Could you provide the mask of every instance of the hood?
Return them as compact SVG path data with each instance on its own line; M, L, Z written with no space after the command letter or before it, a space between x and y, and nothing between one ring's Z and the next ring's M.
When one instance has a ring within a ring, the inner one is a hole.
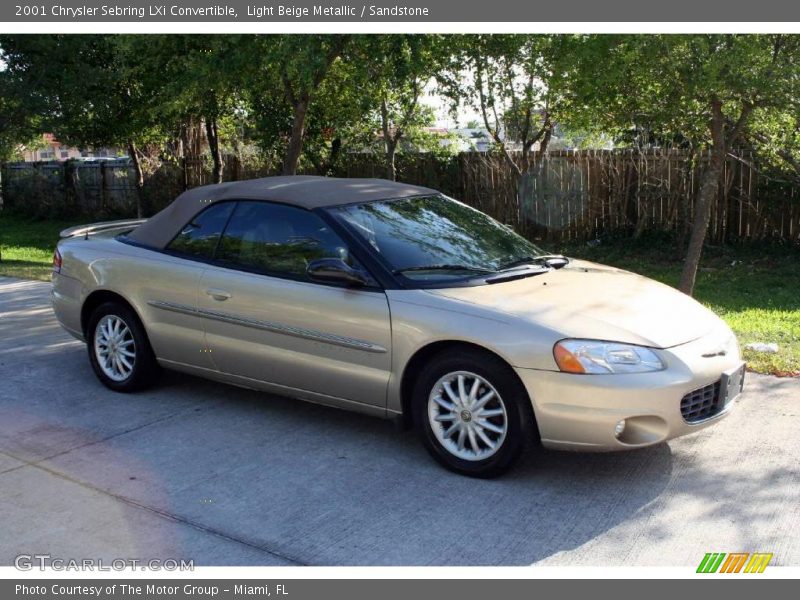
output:
M668 286L633 273L589 262L573 260L565 268L530 277L488 285L431 290L435 294L515 316L561 333L566 337L616 341L660 348L666 348L688 342L703 336L718 327L719 318L692 298Z

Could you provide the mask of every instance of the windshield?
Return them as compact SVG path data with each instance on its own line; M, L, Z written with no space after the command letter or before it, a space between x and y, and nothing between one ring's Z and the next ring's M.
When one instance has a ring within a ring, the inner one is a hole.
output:
M337 207L331 211L341 219L381 257L393 271L410 279L430 281L460 279L497 272L511 264L520 263L545 253L527 240L485 214L462 203L440 195L381 201Z

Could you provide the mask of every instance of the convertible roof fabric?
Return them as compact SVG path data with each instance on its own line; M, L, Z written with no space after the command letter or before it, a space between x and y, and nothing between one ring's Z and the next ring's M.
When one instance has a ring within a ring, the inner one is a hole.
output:
M150 247L164 248L182 228L199 212L210 204L225 200L263 200L293 205L307 209L345 205L379 200L398 199L440 193L428 188L378 179L334 178L311 176L278 176L197 187L182 193L168 206L127 235L128 240Z

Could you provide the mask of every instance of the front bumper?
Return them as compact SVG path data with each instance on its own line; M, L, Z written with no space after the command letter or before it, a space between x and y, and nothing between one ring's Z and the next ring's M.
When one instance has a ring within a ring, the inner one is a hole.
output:
M719 347L721 337L729 340L730 331L705 336L692 342L657 352L667 366L663 371L639 374L583 375L519 368L515 369L526 388L533 404L542 443L547 448L584 451L614 451L649 446L705 428L727 415L735 403L731 401L719 412L701 421L688 423L681 413L681 399L688 393L719 382L723 373L742 364L735 341L727 345L724 354L709 351ZM626 421L625 431L618 437L614 434L615 427L622 418Z

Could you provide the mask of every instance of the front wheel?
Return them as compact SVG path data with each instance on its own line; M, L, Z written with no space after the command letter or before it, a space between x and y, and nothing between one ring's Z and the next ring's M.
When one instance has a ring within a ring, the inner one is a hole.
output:
M437 355L422 372L415 387L413 399L415 424L427 449L437 461L449 469L462 474L478 477L494 477L507 471L519 457L525 448L537 440L537 430L531 404L527 392L511 368L497 357L491 354L470 349Z
M139 390L152 385L156 380L160 370L148 340L146 333L137 316L128 307L116 302L109 302L101 305L92 313L87 329L87 343L90 361L95 373L102 383L112 390L120 392L129 392Z

